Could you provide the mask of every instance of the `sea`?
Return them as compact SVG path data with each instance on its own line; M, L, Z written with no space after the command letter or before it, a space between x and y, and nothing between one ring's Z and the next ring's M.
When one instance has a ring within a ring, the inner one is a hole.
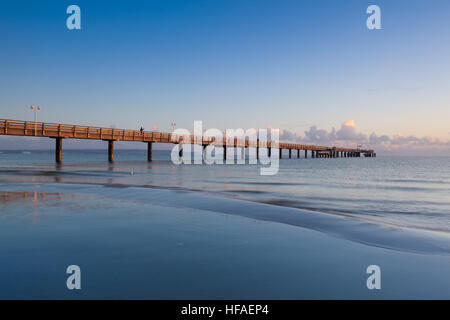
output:
M0 150L0 298L5 299L324 299L388 299L393 298L450 299L450 157L408 157L379 155L375 158L326 158L316 159L283 155L276 175L261 175L260 164L174 164L170 159L170 150L153 150L153 162L146 162L146 150L116 149L114 163L107 163L107 150L63 150L63 164L54 164L54 150ZM369 265L378 265L382 273L382 289L368 289ZM81 289L69 289L67 266L78 265L81 271Z

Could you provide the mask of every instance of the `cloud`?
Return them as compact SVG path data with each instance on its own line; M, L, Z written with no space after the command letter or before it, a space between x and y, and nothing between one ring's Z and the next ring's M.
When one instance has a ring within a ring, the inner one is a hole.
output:
M355 126L355 121L353 120L349 120L345 121L342 125L342 127L350 127L354 128Z
M367 136L361 133L357 133L355 127L355 121L353 120L347 120L342 124L340 129L336 132L336 136L337 140L348 141L367 141Z
M280 133L280 140L293 141L297 141L298 139L298 138L297 134L288 130L281 130Z
M333 128L331 133L329 133L325 130L321 129L318 129L317 126L311 126L309 130L304 132L305 133L305 137L298 140L307 142L316 143L322 143L327 142L331 140L333 140L334 128Z
M388 143L391 140L389 136L386 135L378 136L374 133L372 133L369 137L369 144L375 145L378 144Z
M355 121L353 120L345 120L337 131L334 127L330 130L320 129L314 125L304 132L303 136L297 134L288 130L283 130L279 140L290 142L295 142L309 144L317 144L327 146L340 146L355 147L359 145L367 149L374 149L378 152L392 154L407 154L450 155L450 141L443 141L437 138L431 137L427 137L405 136L401 134L397 134L391 137L387 135L378 135L374 132L368 136L365 134L357 131Z

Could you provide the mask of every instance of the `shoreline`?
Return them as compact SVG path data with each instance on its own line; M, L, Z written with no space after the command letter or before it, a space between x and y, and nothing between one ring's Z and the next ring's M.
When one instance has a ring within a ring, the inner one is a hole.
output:
M7 215L1 215L0 254L4 259L0 266L1 298L38 299L291 299L449 299L450 276L442 271L450 267L450 257L446 255L393 250L347 239L336 235L299 226L271 220L273 213L286 218L298 215L298 210L271 206L180 191L139 188L108 187L93 185L40 184L19 184L12 186L0 185L0 190L29 189L39 192L55 192L36 202L19 200L10 206ZM82 267L84 289L77 296L65 288L65 267L74 263ZM366 288L366 267L374 264L379 265L383 273L382 289L375 292ZM352 220L322 214L322 221L337 228L337 220L348 222ZM346 224L348 229L356 227L374 231L365 224ZM398 235L409 244L411 233L402 233ZM239 207L240 211L235 214L226 213ZM312 213L310 218L318 219L318 213Z
M20 183L4 185L0 183L0 191L4 192L13 191L34 191L41 192L90 195L111 198L115 200L124 199L150 204L207 211L293 226L321 232L326 235L344 239L369 246L378 247L396 251L413 253L450 256L450 235L442 232L424 229L416 229L392 225L378 221L371 221L365 217L358 217L353 215L337 214L270 204L232 197L221 194L204 191L192 190L176 187L138 186L130 186L117 184L113 185L97 183Z

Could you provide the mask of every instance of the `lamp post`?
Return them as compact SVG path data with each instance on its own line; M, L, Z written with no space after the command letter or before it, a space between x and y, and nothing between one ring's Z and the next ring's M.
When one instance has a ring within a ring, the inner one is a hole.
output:
M34 112L34 116L35 120L34 119L35 125L35 137L37 134L37 111L38 113L41 109L40 106L37 106L36 109L33 105L29 108Z

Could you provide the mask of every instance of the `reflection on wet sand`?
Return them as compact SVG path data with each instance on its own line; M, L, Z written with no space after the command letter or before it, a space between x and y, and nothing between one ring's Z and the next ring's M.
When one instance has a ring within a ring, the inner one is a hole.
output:
M49 202L70 198L76 198L75 194L62 193L56 192L19 191L4 191L0 193L0 213L5 214L10 218L12 217L19 218L24 216L30 214L31 218L31 223L34 224L38 223L39 219ZM19 207L25 208L25 211L17 210ZM68 211L70 208L66 208Z
M28 200L35 203L45 201L51 199L61 199L65 196L69 196L67 194L59 193L35 192L37 191L30 192L26 191L22 192L0 192L0 203L6 203L21 202L24 200Z

